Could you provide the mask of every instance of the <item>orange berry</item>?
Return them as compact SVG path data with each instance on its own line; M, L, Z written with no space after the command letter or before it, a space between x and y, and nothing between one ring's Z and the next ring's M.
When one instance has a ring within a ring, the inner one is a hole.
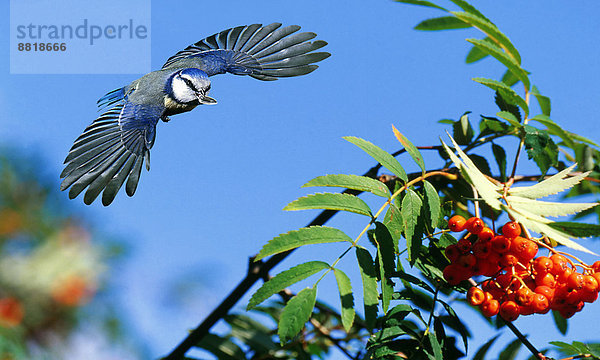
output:
M446 257L448 258L451 263L454 263L458 258L460 256L460 252L457 245L453 244L446 247L445 252Z
M499 310L499 314L503 319L507 321L511 321L511 322L517 319L520 314L520 308L518 304L513 301L504 301L500 306Z
M581 300L585 302L590 303L595 302L598 298L598 292L596 291L591 292L586 290L585 289L581 291Z
M485 242L480 239L479 240L475 242L472 246L472 250L474 255L479 259L484 259L488 257L490 255L491 251L491 244L489 241Z
M582 274L576 272L571 274L568 278L566 283L569 289L574 290L579 290L583 288L584 282L584 278Z
M469 289L467 295L467 299L470 304L474 306L476 306L482 304L486 299L486 297L484 291L479 288L474 286Z
M23 305L16 298L12 297L6 297L0 299L0 326L9 328L16 326L20 324L24 316L24 312Z
M483 229L484 229L485 225L481 219L476 217L471 217L471 218L467 220L465 226L468 232L475 235L479 234Z
M465 218L459 215L453 215L448 221L448 226L451 231L456 232L464 231L466 222Z
M508 251L510 248L511 244L511 240L508 238L504 236L500 235L494 237L491 241L492 245L492 249L496 252L500 253L504 253Z
M505 253L500 260L500 266L504 268L508 268L516 266L518 262L519 262L517 257L509 253Z
M470 241L467 239L462 239L457 242L457 243L458 250L463 254L464 254L468 253L471 249L472 245Z
M599 291L600 289L600 272L597 272L592 275L597 281L599 285Z
M502 234L507 237L511 238L515 238L521 234L521 227L519 223L514 221L505 224L502 228Z
M597 262L594 262L591 266L593 270L595 273L600 272L600 261L595 261Z
M549 302L548 298L544 295L536 292L533 296L531 306L536 313L543 313L548 311L549 309Z
M476 257L472 254L462 254L464 255L460 255L457 261L457 262L461 267L465 269L469 269L473 267L477 262L477 261Z
M553 262L550 258L543 256L539 256L541 257L536 258L533 263L533 270L535 271L536 275L543 275L551 271L553 266Z
M480 308L482 312L486 317L490 317L494 316L498 314L500 305L498 301L494 299L490 299L492 300L487 301L480 305Z
M551 273L547 273L540 276L536 276L535 281L535 282L537 286L545 286L549 288L554 288L556 285L556 280L554 276Z
M567 294L566 299L566 303L572 305L576 305L580 302L582 301L582 297L583 293L581 290L572 290Z
M553 262L553 266L551 272L555 275L559 275L569 268L569 264L568 260L564 256L557 254L553 254L550 258Z
M463 273L465 272L461 267L456 264L453 264L446 266L444 270L443 271L443 276L446 281L451 285L458 285L461 281L466 279L467 278L463 279Z
M589 275L584 275L583 278L583 290L590 292L598 292L599 288L599 285L597 281L593 276Z
M574 270L570 268L568 268L565 270L557 276L556 277L557 283L564 284L566 284L571 274L573 274Z
M534 291L536 294L540 294L545 296L548 300L548 301L552 301L554 297L554 289L547 286L537 286Z
M511 242L510 250L514 255L518 257L521 263L525 264L534 258L538 250L538 246L532 241L519 236L516 236Z
M491 240L495 235L492 229L488 228L489 227L484 227L479 233L478 235L478 239L481 241L486 242Z
M533 291L526 287L523 287L516 291L516 299L520 306L521 305L526 306L530 305L533 299L534 293Z
M90 295L91 291L88 286L88 285L84 279L75 275L67 278L62 282L55 285L51 294L52 298L58 303L68 306L76 306L82 304Z

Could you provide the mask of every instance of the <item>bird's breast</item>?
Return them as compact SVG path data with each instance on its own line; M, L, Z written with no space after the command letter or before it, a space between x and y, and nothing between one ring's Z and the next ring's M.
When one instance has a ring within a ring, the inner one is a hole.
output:
M194 101L186 103L181 103L174 100L174 99L167 95L164 97L165 115L169 116L181 113L190 111L196 107L199 104L198 101Z

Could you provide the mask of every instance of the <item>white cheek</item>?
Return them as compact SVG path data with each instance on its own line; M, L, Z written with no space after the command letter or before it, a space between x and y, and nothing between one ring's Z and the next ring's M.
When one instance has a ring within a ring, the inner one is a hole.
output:
M187 86L183 80L174 79L172 83L172 87L173 93L175 99L181 102L189 102L197 99L193 91Z

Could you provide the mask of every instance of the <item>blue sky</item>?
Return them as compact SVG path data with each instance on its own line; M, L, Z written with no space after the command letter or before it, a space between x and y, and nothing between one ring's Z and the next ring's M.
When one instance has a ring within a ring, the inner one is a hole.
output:
M374 162L341 137L351 135L365 138L392 152L400 148L391 131L392 123L417 145L435 145L445 128L436 121L443 118L456 118L469 109L475 122L479 115L496 113L491 91L469 80L477 76L499 78L503 70L489 59L468 67L463 62L469 47L464 38L481 36L475 30L427 33L411 30L422 19L444 15L433 10L386 1L330 1L281 2L277 1L151 2L151 68L158 69L173 53L215 32L238 25L276 22L299 25L330 43L325 49L333 54L314 73L303 77L264 83L250 78L222 75L212 78L211 96L219 100L218 106L202 107L159 124L150 173L144 171L136 195L130 199L122 192L107 209L98 203L86 207L80 198L69 202L72 209L91 219L101 231L124 238L132 248L130 259L111 273L118 278L118 296L136 330L148 343L155 358L166 353L232 289L243 275L248 258L273 236L305 225L317 212L285 213L281 208L294 199L311 191L299 187L317 175L342 173L363 174ZM477 2L477 7L503 30L521 52L524 68L532 72L532 82L553 100L552 118L567 129L598 141L600 137L597 116L600 111L598 21L599 4L591 0L576 2L507 0ZM53 180L58 189L62 162L74 140L96 115L96 100L108 91L131 82L141 74L115 75L9 75L8 36L0 38L6 54L0 60L1 144L40 154L46 164L39 170ZM200 297L182 313L165 307L167 284L189 275L201 281ZM561 339L548 317L536 316L516 323L540 348L549 340ZM600 315L599 304L592 304L572 320L568 339L588 340L596 328L588 319ZM309 257L332 262L339 253L333 246L301 250L277 270L282 270ZM354 234L363 224L357 216L337 217L330 223ZM471 349L488 339L481 322L467 309L463 319L479 332ZM334 306L339 302L334 293L322 290L319 294ZM8 16L3 17L2 29L9 33ZM400 158L409 171L414 169L408 158ZM360 280L351 271L354 287L360 289ZM522 165L521 172L533 171L533 167Z

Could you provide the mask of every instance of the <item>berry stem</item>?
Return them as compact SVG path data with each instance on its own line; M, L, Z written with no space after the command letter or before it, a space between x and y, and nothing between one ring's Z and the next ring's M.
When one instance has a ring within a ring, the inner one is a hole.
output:
M535 347L516 327L512 322L506 321L503 320L508 328L512 331L515 335L527 348L532 354L540 360L546 360L550 359L545 356L538 350Z
M533 241L540 246L541 246L549 250L551 253L565 256L566 259L571 265L574 269L577 265L587 270L591 270L592 268L580 259L577 257L569 253L556 250L552 247L546 244L545 243L534 238L528 238ZM569 257L577 261L577 264L573 263L573 262Z
M475 217L480 218L480 213L479 202L477 201L473 201L474 205L475 215ZM472 185L473 194L475 199L477 199L479 198L477 190L474 185L473 187Z

